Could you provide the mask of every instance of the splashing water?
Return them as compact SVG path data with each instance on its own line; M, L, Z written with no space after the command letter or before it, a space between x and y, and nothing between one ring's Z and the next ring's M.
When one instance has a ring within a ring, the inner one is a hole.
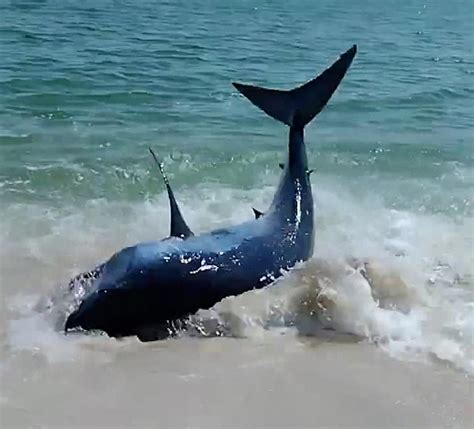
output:
M270 287L223 300L209 310L202 310L174 329L187 327L182 335L225 335L260 339L268 335L303 335L307 336L350 335L357 341L366 340L375 343L392 355L404 359L435 359L449 362L462 370L473 373L472 347L473 319L472 272L472 255L469 251L470 224L440 215L417 214L385 208L377 201L355 199L349 194L324 188L315 192L316 204L326 210L316 220L315 254L312 259L296 267ZM167 209L165 195L161 194L157 200L134 205L94 201L67 215L63 212L50 210L46 219L34 218L36 237L30 231L16 230L17 240L1 252L11 264L29 262L36 290L30 286L27 295L7 288L8 312L11 318L5 336L8 347L14 350L33 350L54 359L74 359L74 355L90 352L104 344L101 354L136 343L135 339L116 341L100 335L64 335L60 332L66 316L77 304L93 280L79 282L72 289L66 279L104 260L118 247L149 236L150 229ZM192 214L190 221L202 230L247 219L252 215L248 201L257 199L266 203L271 193L269 186L255 192L211 187L206 189L207 199L192 190L183 197L183 210ZM17 208L13 207L7 221L17 222ZM51 288L62 276L65 280L63 287ZM127 225L125 237L120 237L114 232L123 230L121 225ZM30 205L25 212L37 213L41 208ZM156 233L166 236L166 221ZM63 248L74 249L73 254L64 254ZM25 259L15 262L13 256L19 254ZM75 272L68 268L80 261ZM114 217L107 217L107 212L114 212ZM371 223L362 222L370 217ZM19 280L12 278L11 285Z

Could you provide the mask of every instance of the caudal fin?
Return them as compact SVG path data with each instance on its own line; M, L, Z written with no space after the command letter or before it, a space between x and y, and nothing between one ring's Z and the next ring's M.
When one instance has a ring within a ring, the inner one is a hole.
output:
M236 89L246 97L255 105L272 117L286 124L291 127L302 128L312 120L325 106L339 85L351 64L358 48L355 45L340 56L338 60L318 76L312 80L299 87L288 91L282 90L269 89L237 83L233 83Z

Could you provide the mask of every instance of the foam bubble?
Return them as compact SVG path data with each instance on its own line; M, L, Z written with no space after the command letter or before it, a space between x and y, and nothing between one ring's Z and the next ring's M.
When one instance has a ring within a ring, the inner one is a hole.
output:
M334 183L320 178L315 197L317 209L315 255L309 262L298 266L270 287L223 300L210 310L200 312L190 320L197 335L230 335L257 338L267 335L319 335L330 330L374 342L392 355L404 359L435 359L449 362L460 369L473 372L473 281L472 226L468 218L452 218L438 214L395 210L370 193L355 196ZM139 241L165 237L168 232L168 204L164 192L155 199L141 203L94 200L82 206L55 209L34 205L13 205L7 208L1 237L3 244L1 253L6 269L2 271L2 294L6 295L8 324L6 341L11 349L40 353L52 361L73 359L88 353L98 354L99 359L109 359L119 348L137 344L135 340L121 342L91 335L64 336L54 325L59 316L52 309L67 311L67 293L58 293L57 283L65 284L77 272L91 269L122 247ZM183 212L196 233L253 218L252 205L267 206L273 193L273 185L251 190L238 190L209 184L179 193ZM40 297L44 300L43 305L37 305Z

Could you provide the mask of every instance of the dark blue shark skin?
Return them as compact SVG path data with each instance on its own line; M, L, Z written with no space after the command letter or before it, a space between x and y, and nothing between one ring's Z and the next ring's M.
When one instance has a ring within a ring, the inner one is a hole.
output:
M252 102L274 118L289 126L288 154L278 188L268 211L256 219L234 226L195 236L189 230L165 240L142 243L123 249L114 255L104 264L93 288L67 320L65 331L78 327L86 330L97 329L115 337L140 334L147 326L159 325L191 315L201 309L208 309L225 297L238 295L250 290L267 286L300 261L306 261L313 253L314 216L312 194L304 138L304 126L321 111L341 81L355 56L356 50L355 45L318 77L300 87L290 91L281 91L234 83L236 88Z

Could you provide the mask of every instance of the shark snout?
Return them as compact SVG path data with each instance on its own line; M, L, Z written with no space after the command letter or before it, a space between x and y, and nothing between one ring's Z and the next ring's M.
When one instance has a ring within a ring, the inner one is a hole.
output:
M81 325L80 321L80 317L79 308L69 315L66 321L64 330L66 334L69 330L79 327Z

